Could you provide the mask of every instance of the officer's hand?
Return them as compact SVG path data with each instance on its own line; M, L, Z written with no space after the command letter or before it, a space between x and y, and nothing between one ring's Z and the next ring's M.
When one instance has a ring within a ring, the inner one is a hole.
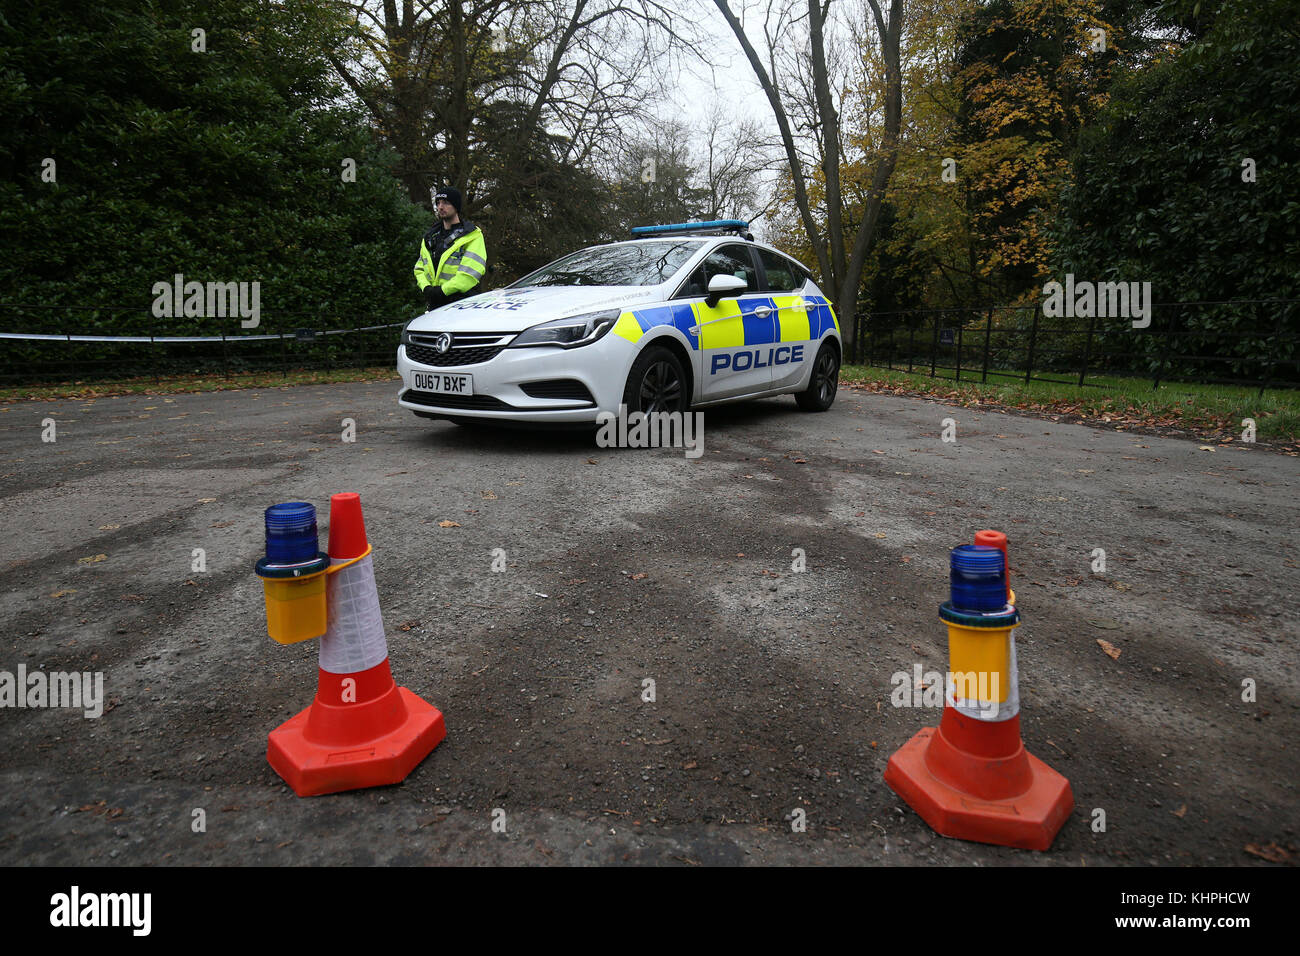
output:
M437 285L431 284L425 288L424 293L426 308L432 310L445 302L447 298L446 294Z

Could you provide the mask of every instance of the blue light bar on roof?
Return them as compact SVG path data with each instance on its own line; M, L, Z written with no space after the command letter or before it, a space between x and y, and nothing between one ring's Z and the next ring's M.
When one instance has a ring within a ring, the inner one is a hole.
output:
M719 233L730 232L743 233L748 230L748 222L736 219L633 227L630 233L636 238L656 235L702 233Z

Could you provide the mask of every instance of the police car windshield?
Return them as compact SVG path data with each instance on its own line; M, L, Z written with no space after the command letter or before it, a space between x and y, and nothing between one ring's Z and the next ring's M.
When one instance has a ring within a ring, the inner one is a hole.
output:
M513 283L510 288L542 286L640 286L657 285L669 280L699 248L698 243L678 241L637 241L585 249L562 258Z

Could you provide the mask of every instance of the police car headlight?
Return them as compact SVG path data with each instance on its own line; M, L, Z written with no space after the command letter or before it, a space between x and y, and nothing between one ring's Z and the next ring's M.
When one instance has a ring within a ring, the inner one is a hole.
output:
M612 329L622 311L615 309L581 315L547 322L525 330L511 344L511 348L553 345L565 348L573 348L588 345L598 340Z

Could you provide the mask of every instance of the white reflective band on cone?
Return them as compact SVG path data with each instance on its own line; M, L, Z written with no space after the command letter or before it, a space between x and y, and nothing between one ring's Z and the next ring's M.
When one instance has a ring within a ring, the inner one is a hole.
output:
M358 673L380 664L388 655L373 566L373 556L369 555L344 569L327 576L328 628L320 643L319 664L321 669L329 673L339 674ZM332 564L342 564L346 560L332 559Z
M1009 686L1006 690L1006 701L986 701L979 698L961 697L956 696L956 682L951 674L946 676L945 701L947 706L952 707L964 716L987 722L1001 722L1017 716L1019 711L1017 654L1014 636L1009 634ZM993 675L982 675L986 686L973 688L978 692L985 692L994 697L998 689L987 686Z

